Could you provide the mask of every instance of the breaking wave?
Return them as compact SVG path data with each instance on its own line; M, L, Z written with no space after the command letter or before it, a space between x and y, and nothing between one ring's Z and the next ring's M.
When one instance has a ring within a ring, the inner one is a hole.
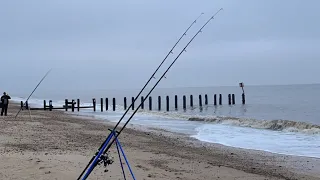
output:
M320 134L320 125L311 124L306 122L302 122L289 120L261 120L249 118L243 118L223 116L216 116L194 115L187 115L177 112L154 112L142 111L139 113L144 113L151 114L164 117L165 118L169 118L182 119L190 121L194 121L210 123L230 125L236 126L253 128L260 129L265 129L278 131L293 132L297 132L311 134Z

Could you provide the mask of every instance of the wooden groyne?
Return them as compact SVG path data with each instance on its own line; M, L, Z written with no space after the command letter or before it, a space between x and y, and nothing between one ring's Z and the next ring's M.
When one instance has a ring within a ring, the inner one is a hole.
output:
M81 106L80 99L75 100L73 99L71 100L65 99L65 104L60 107L54 106L51 99L48 103L45 99L43 102L43 107L39 108L35 108L29 107L28 102L24 103L21 100L21 107L23 111L23 109L36 110L50 110L48 111L57 110L63 110L67 111L71 110L73 113L75 110L80 111L80 109L93 109L94 112L97 111L97 103L95 98L92 99L92 104L88 106ZM223 98L222 94L214 94L212 100L208 99L208 95L206 94L203 96L200 94L197 99L198 99L198 105L197 107L201 108L210 105L219 106L223 105ZM135 101L134 102L134 97L131 97L131 110L135 110L137 103L141 103L141 109L146 109L145 104L148 103L147 109L151 111L153 110L153 99L151 96L146 99L142 96ZM164 99L165 101L165 110L168 111L173 110L171 109L178 110L180 106L179 105L179 100L178 95L174 95L174 106L170 106L170 97L166 95ZM182 109L185 110L189 107L190 108L194 108L194 100L195 100L193 95L188 95L190 96L182 95ZM101 112L109 110L109 98L100 98L100 110ZM227 105L236 105L236 99L235 94L227 94ZM161 111L162 109L162 97L158 95L157 100L157 105L156 110ZM115 111L117 103L116 98L112 98L110 104L112 108L112 111ZM128 107L128 101L127 97L123 97L123 107L126 111ZM242 101L241 100L242 104L245 104L245 97L243 92L241 97Z

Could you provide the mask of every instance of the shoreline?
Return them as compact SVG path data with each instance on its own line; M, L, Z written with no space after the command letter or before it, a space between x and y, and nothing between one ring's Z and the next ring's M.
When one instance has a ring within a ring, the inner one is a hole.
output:
M320 159L319 157L306 156L302 155L291 154L279 153L265 150L261 149L254 149L239 147L226 145L221 143L216 143L208 141L201 140L196 138L197 137L191 137L197 135L195 134L187 134L179 132L173 132L164 128L148 127L142 126L144 125L133 124L129 124L126 128L136 129L140 131L144 131L149 132L149 131L158 133L163 132L169 135L166 136L174 136L178 135L181 136L185 136L185 138L189 138L192 141L199 141L199 143L202 143L207 145L205 146L209 146L212 144L221 145L227 147L238 149L242 149L246 151L256 151L260 152L269 153L273 155L285 156L289 156L305 158L309 158ZM117 123L111 122L106 119L93 117L95 116L93 115L83 114L79 115L75 113L69 112L64 112L67 114L71 116L76 118L89 119L95 119L100 121L108 125L113 126ZM118 127L122 127L120 124ZM246 127L244 128L248 128L250 127Z
M320 179L320 158L303 156L291 155L276 153L263 150L249 149L243 148L224 145L219 143L215 143L202 141L183 133L172 132L168 130L157 128L153 128L145 127L142 125L135 125L129 124L126 128L136 131L139 131L149 133L153 133L153 136L162 136L169 139L174 140L178 140L182 142L186 147L191 148L206 148L213 151L220 151L215 153L230 152L231 155L241 154L247 157L242 157L243 159L247 158L253 160L259 159L265 161L271 159L275 161L268 163L273 166L281 168L282 167L289 168L295 172L298 172L307 175L313 174ZM116 123L109 122L106 120L97 120L101 123L110 126L114 126ZM68 114L78 118L88 119L89 120L94 118L92 117L88 116L76 115L70 114ZM303 164L303 168L307 168L308 169L303 169L299 166ZM246 169L250 172L252 170ZM242 167L239 169L244 170ZM120 124L118 127L122 127ZM267 165L265 162L263 165ZM286 178L288 176L283 176ZM255 164L254 162L251 163Z
M147 128L129 124L127 128L119 138L130 162L137 179L235 179L311 179L320 179L320 159L269 153L264 151L235 148L218 144L202 142L194 138L153 128ZM113 123L71 114L60 111L32 111L32 120L30 120L29 113L23 110L16 120L13 116L19 107L11 104L8 117L1 117L1 126L3 130L0 134L1 165L0 178L5 179L11 177L33 179L76 179L79 174L108 134L107 128L112 128ZM96 167L90 178L101 179L111 176L111 179L122 178L115 149L111 148L112 155L115 159L115 163L111 165L108 173L102 173L104 168ZM38 167L39 163L44 165Z

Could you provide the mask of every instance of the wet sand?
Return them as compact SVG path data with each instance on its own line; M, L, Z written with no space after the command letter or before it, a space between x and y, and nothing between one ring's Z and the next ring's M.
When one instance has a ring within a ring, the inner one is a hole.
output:
M186 180L275 180L282 179L313 180L320 179L320 160L315 158L297 157L229 147L218 144L204 143L180 134L174 134L160 129L146 129L142 127L129 125L122 133L119 138L135 175L136 179L146 180L150 179L161 180L181 179ZM11 104L9 110L9 116L0 118L0 179L76 179L108 134L108 128L112 128L112 124L104 121L67 114L62 111L32 111L30 119L28 111L22 111L17 119L13 119L19 107ZM114 158L114 163L108 167L109 172L104 172L105 168L98 165L88 179L123 179L116 148L113 146L110 151L110 155ZM127 180L130 174L125 165Z

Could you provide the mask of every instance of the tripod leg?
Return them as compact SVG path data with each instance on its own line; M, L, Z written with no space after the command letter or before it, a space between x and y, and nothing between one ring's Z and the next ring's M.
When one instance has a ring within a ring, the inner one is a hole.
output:
M117 150L120 162L120 163L122 170L124 178L124 180L126 180L126 178L123 166L121 156L119 149L119 145L120 144L116 143ZM115 138L116 138L116 137L115 136Z
M116 139L116 143L118 144L124 158L128 167L133 179L136 180L133 173L128 161L123 150L119 141L117 140L119 139Z

